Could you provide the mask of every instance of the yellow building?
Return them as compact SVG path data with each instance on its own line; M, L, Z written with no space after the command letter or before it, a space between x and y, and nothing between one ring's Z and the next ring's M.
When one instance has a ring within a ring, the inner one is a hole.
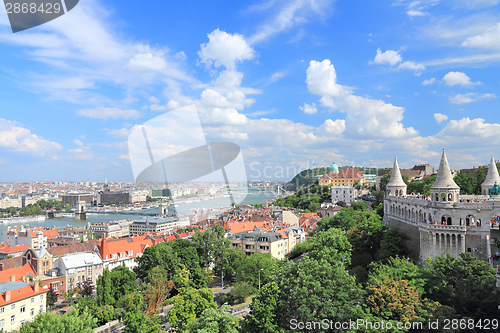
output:
M39 314L45 312L46 306L46 295L48 289L39 287L38 283L32 284L16 281L5 281L0 283L0 329L6 332L17 330L27 321L31 321Z
M350 168L348 169L344 169L339 173L335 173L325 174L319 178L319 185L324 186L353 186L357 183L364 184L365 182L364 175L359 169L355 168Z

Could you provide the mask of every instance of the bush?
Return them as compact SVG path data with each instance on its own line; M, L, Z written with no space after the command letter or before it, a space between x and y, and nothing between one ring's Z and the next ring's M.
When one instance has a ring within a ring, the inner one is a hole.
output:
M254 288L249 284L245 282L238 282L230 293L235 299L236 304L237 303L244 303L247 297L253 294L254 292Z
M234 305L235 301L235 299L233 295L229 293L225 293L221 298L221 304L225 304L226 303L230 305Z

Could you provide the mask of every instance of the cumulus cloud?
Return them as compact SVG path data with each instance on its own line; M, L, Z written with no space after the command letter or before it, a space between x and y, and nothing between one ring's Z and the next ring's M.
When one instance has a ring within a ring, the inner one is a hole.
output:
M311 61L307 73L306 83L310 92L314 94L322 96L320 100L323 106L338 110L347 114L345 121L346 131L350 131L354 134L366 138L378 139L389 138L399 138L410 137L418 135L417 131L411 127L405 128L402 123L404 109L382 101L354 95L352 93L352 88L346 87L336 83L337 75L334 67L327 58L321 62L317 61Z
M462 42L462 46L467 47L473 47L485 49L500 49L500 23L497 23L496 25L489 28L484 33L470 37L466 39Z
M417 75L417 76L421 74L421 71L425 70L425 66L423 64L419 64L412 61L405 61L398 66L398 69L402 69L407 70L414 71L415 75Z
M435 78L430 78L432 79L427 79L422 82L423 85L431 85L435 82Z
M60 150L62 146L55 142L47 140L33 133L28 129L22 127L16 122L0 118L0 146L11 150L30 153L40 155L44 155L49 152Z
M237 62L241 62L245 60L252 60L255 56L255 52L249 45L243 36L238 34L229 34L216 28L212 33L208 34L209 42L201 45L201 49L198 53L202 63L206 64L208 66L220 67L223 66L228 69L234 70Z
M376 54L376 55L372 63L379 64L386 64L395 65L401 62L402 61L402 57L399 53L398 51L392 50L387 50L383 53L380 48L378 48Z
M438 123L442 123L442 122L447 120L448 118L448 116L444 114L439 113L435 113L433 116L436 122Z
M341 119L338 119L334 121L330 119L328 119L320 126L319 130L323 130L327 133L335 135L339 135L343 133L346 127L345 120Z
M494 123L485 123L485 119L479 118L471 119L468 117L457 120L450 120L446 127L439 133L442 135L460 137L475 137L484 138L488 137L497 136L500 130L500 124Z
M314 102L312 105L306 103L305 102L303 106L299 106L299 109L303 111L304 113L309 114L314 114L318 112L316 111L318 111Z
M472 102L490 99L496 98L496 95L491 93L482 94L474 93L469 93L465 94L457 94L449 97L449 99L450 103L455 104L464 104Z
M110 118L114 119L121 118L128 119L133 118L137 118L141 117L141 113L135 110L124 110L120 108L97 107L92 109L82 109L77 111L77 115L86 117L90 118L101 119L106 120Z
M470 78L465 73L456 71L452 71L446 74L445 74L442 80L448 86L452 86L459 85L465 87L470 87L476 85L481 84L481 82L472 82Z

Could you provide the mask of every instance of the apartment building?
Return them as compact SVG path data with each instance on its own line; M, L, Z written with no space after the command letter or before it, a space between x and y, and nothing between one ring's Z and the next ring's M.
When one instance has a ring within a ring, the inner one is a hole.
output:
M0 283L0 330L7 332L16 331L27 321L32 321L36 315L45 312L46 306L46 295L48 289L39 287L38 283L31 284L17 281L4 281Z
M284 238L284 234L274 231L260 230L256 228L255 230L247 231L234 234L231 238L231 247L239 249L249 256L256 252L269 253L274 257L278 259L284 259L286 254L291 250L288 243L288 234L286 239Z

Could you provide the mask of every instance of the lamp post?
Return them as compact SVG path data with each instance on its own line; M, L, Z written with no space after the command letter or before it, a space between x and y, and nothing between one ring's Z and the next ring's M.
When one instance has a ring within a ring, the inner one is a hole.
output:
M224 287L223 278L224 277L223 274L224 267L222 267L222 277L221 275L222 288L221 292L222 292Z
M259 278L259 290L261 289L261 285L260 274L262 270L263 272L263 269L260 269L258 274Z

